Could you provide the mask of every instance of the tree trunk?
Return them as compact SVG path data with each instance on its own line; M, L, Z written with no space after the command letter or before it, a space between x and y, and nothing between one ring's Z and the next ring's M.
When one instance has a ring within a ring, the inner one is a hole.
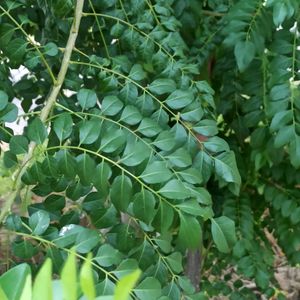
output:
M201 258L201 254L199 249L197 250L188 250L187 255L187 259L185 271L186 276L189 278L194 287L195 287L196 291L200 291L200 280Z

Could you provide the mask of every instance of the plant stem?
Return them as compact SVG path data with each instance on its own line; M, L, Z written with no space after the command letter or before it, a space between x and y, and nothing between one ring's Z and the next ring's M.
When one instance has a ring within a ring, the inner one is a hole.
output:
M57 79L52 87L45 105L41 112L40 117L41 121L45 123L51 111L55 104L66 75L70 62L71 55L74 48L78 33L81 19L82 15L84 0L77 0L74 17L73 23L70 31L64 54L59 73L58 74ZM15 180L14 189L7 199L5 205L1 211L0 218L0 225L3 221L10 210L15 198L19 193L22 187L21 177L26 171L29 167L29 163L34 155L34 151L36 147L36 143L31 142L29 146L29 150L26 156L24 157L22 165L20 166L20 170Z

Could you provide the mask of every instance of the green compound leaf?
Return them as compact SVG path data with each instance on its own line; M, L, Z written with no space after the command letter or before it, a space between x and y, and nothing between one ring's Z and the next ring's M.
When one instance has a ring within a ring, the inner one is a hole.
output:
M166 100L166 103L170 108L178 110L183 108L190 104L190 103L194 101L194 97L192 92L187 90L177 90L170 94L169 96Z
M95 175L96 167L95 161L89 155L85 153L83 153L76 157L76 161L77 163L76 165L77 173L79 177L82 184L88 186L91 184Z
M122 257L119 251L115 249L110 245L108 244L104 244L106 245L103 245L99 248L97 253L94 259L99 265L105 267L109 267L113 265L118 265L120 262Z
M153 137L160 133L162 129L160 127L155 121L149 118L144 118L141 122L137 130L145 136L148 137Z
M197 249L202 241L202 230L200 225L198 221L195 217L182 213L181 212L179 216L180 218L180 224L178 236L178 243L183 247L191 249Z
M50 223L50 218L48 213L42 210L39 210L30 216L29 221L29 225L32 230L32 233L36 235L40 235L44 233L48 227Z
M29 124L27 133L28 137L31 141L33 141L38 144L42 144L46 139L48 134L45 126L42 121L38 118L36 118Z
M140 164L151 156L151 148L143 141L136 140L135 138L129 138L131 137L127 138L127 142L126 147L123 153L122 157L120 161L121 163L127 166L132 166L130 167L136 166Z
M71 135L73 126L73 121L71 115L67 113L63 113L56 118L53 124L53 128L59 140L62 141L69 137Z
M152 223L153 226L157 228L158 228L159 231L163 233L167 232L171 226L173 222L174 216L174 211L172 207L167 203L163 201L161 201L156 214Z
M44 54L50 56L55 56L57 55L59 50L58 49L57 45L55 43L51 42L47 43L44 47Z
M178 274L182 272L183 271L182 260L182 254L179 252L174 252L165 258L170 266L174 272Z
M7 93L1 90L0 91L0 111L1 111L7 106L8 102L8 97Z
M117 209L121 211L126 211L130 201L132 200L132 185L131 181L128 177L124 175L120 175L115 178L112 184L111 189L110 197L112 202Z
M10 151L14 154L16 155L21 154L27 153L28 149L28 141L26 137L21 135L15 135L17 136L13 136L10 140L9 147L10 145Z
M12 103L8 103L3 110L0 111L0 121L7 122L7 123L11 123L15 121L17 121L16 120L18 116L18 109L16 105Z
M100 237L99 233L95 230L88 229L84 228L83 232L80 234L78 234L75 243L75 247L77 252L84 254L90 252L93 248L97 246L97 245L100 241Z
M184 199L192 196L190 192L184 185L181 181L176 179L171 179L173 180L168 181L158 192L165 197L169 199Z
M251 41L247 40L248 41L240 41L235 45L234 52L237 62L238 67L241 72L245 71L254 58L255 54L255 46Z
M155 278L153 277L149 277L145 279L134 289L135 294L142 300L149 300L158 299L161 294L161 285L159 281Z
M100 119L90 119L92 120L84 121L84 122L80 124L79 131L79 135L80 143L83 144L91 144L95 142L99 137L101 128L101 124L99 120Z
M157 95L161 95L167 93L171 93L176 89L176 85L174 81L172 79L168 79L162 78L160 79L154 80L148 87L151 92Z
M120 112L124 105L123 103L118 97L114 96L105 96L102 102L102 111L104 115L109 116L113 116Z
M82 108L82 109L86 109L91 108L95 106L97 102L97 97L96 93L92 90L88 89L80 89L77 95L78 102Z
M156 202L154 197L152 193L146 190L142 190L142 191L138 193L134 196L133 203L133 211L135 216L139 219L148 224L151 222L154 217L156 212L155 207Z
M219 251L223 252L224 253L229 253L231 249L234 245L236 241L235 226L234 222L226 216L222 216L222 217L211 219L212 225L211 230L213 239Z
M129 105L125 107L121 115L120 120L121 121L129 125L135 125L139 123L142 119L142 116L138 109L134 106L133 105Z
M167 181L172 177L172 173L167 167L165 162L159 161L155 161L150 163L149 163L144 171L140 176L141 179L147 183L152 184L158 183L162 183Z

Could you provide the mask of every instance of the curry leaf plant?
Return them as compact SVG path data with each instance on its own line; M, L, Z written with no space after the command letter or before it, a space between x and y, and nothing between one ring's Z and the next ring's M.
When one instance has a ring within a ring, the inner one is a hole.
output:
M10 193L5 196L0 215L0 223L14 235L9 252L16 262L24 260L40 265L50 257L53 274L61 274L61 282L68 282L68 277L61 268L68 252L73 248L81 260L87 256L94 270L95 292L86 294L89 299L121 293L118 282L139 268L143 274L129 296L133 299L207 299L217 294L230 294L231 299L257 299L253 291L222 279L223 272L233 267L239 278L253 281L257 289L267 297L279 294L273 274L273 252L266 232L273 232L290 263L299 263L299 230L295 226L300 222L299 185L300 148L299 37L298 25L299 7L298 1L255 0L251 1L135 0L70 0L66 1L52 0L2 0L0 7L0 140L8 146L2 152L3 163L14 181ZM20 134L12 130L20 120L26 123ZM88 283L82 274L81 283L84 293ZM73 291L61 291L74 300ZM12 74L25 70L17 80ZM189 263L194 254L198 257L193 265ZM88 270L84 264L80 272Z

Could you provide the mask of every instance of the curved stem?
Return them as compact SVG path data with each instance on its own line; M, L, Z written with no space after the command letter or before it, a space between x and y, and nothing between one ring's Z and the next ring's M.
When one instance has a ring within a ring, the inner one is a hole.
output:
M69 36L65 50L61 66L57 79L55 81L50 93L46 101L46 104L42 110L40 116L41 121L45 124L52 109L55 104L62 85L64 81L70 62L71 55L74 48L78 33L81 19L82 15L84 0L77 0L74 17L73 23L70 31ZM30 167L28 163L34 156L34 152L37 145L32 141L29 146L29 150L27 154L24 158L16 177L13 191L8 197L5 207L1 210L0 219L0 224L1 224L10 210L15 198L19 193L22 187L21 177L26 171Z

